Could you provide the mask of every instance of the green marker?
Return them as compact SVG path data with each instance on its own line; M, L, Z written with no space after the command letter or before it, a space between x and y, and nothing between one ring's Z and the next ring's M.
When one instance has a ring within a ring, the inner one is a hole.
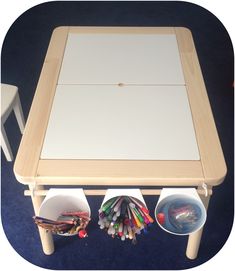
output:
M136 208L134 203L130 203L129 205L132 209L136 215L138 219L140 222L141 223L145 222L144 221L144 219L141 215Z
M115 230L118 230L119 226L119 223L115 223L114 226Z
M114 220L112 219L114 214L114 210L110 208L109 211L109 215L108 213L107 219L110 221ZM105 213L106 213L106 212L105 211Z
M102 206L102 211L105 212L106 212L106 210L110 208L112 204L116 201L116 198L113 198L111 199Z
M143 218L136 208L133 208L134 211L137 217L141 223L144 223L144 219Z

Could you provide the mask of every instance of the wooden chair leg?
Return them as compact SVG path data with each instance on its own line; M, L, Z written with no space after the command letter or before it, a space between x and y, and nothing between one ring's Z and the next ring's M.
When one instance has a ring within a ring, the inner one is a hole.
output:
M6 134L5 129L2 123L1 125L1 146L6 157L7 161L11 161L13 160L13 156L9 142Z
M23 113L20 100L18 92L15 99L15 101L13 109L19 126L21 133L23 134L24 129L25 125L25 122Z

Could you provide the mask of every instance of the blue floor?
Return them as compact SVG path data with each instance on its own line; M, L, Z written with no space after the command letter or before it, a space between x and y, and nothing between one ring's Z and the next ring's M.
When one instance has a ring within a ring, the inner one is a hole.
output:
M233 86L233 51L230 39L224 27L216 17L207 11L195 5L183 2L68 2L59 1L42 4L29 10L16 20L7 34L2 51L2 82L19 86L22 104L25 116L28 114L41 68L52 31L55 27L63 25L132 26L188 26L192 31L214 116L224 153L228 169L228 173L224 183L214 189L214 193L210 202L207 221L205 227L198 258L192 261L186 258L185 253L187 238L170 235L160 229L155 222L148 235L139 236L137 245L112 239L99 229L97 224L98 220L97 211L102 201L102 197L87 197L92 211L92 220L88 227L89 237L81 240L76 237L55 237L56 252L50 256L45 256L42 252L36 226L32 223L33 208L29 197L24 197L23 192L26 187L16 181L13 171L13 163L6 162L3 152L1 169L2 179L2 223L9 242L22 257L36 265L46 268L55 269L136 269L146 269L165 270L184 269L196 266L205 262L211 258L220 250L227 239L231 230L233 219L233 195L234 191L233 176ZM13 113L7 121L5 127L15 156L21 136ZM159 197L146 196L145 200L152 214Z

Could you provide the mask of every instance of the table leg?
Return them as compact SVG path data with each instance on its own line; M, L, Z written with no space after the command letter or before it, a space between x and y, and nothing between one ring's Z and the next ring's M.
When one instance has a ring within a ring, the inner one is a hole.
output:
M43 251L46 255L51 255L54 251L54 244L52 234L49 232L48 232L40 227L38 227L40 237ZM39 209L43 200L44 197L42 196L36 196L32 194L31 193L31 197L35 214L36 215L38 215ZM42 190L44 189L43 186L36 186L35 190ZM33 188L32 186L28 186L32 193Z
M186 251L186 255L188 258L193 260L194 259L197 257L200 244L203 231L203 228L201 228L201 229L194 233L190 234L188 238L188 242ZM204 195L201 195L200 197L206 209L207 210L210 198L210 196L209 194L206 198Z

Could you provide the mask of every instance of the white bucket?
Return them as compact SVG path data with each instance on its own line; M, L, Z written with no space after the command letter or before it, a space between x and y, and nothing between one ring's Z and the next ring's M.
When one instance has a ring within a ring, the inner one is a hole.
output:
M61 213L66 211L70 212L77 211L83 211L88 213L88 214L90 218L91 212L88 202L84 193L83 189L50 189L47 194L40 207L39 212L39 216L45 218L53 220L57 220ZM59 234L65 236L70 236L75 235L78 233L70 234L67 233L63 234Z
M155 218L159 226L164 230L169 233L177 235L188 235L192 233L197 231L202 228L206 221L206 210L195 188L163 188L160 195L158 202L155 209Z
M134 245L136 241L136 236L142 233L147 234L148 233L148 229L154 221L150 216L143 197L141 193L140 189L108 189L105 196L100 208L99 213L99 219L98 223L101 229L105 229L108 235L112 236L114 238L116 237L123 241L127 239L131 240Z

